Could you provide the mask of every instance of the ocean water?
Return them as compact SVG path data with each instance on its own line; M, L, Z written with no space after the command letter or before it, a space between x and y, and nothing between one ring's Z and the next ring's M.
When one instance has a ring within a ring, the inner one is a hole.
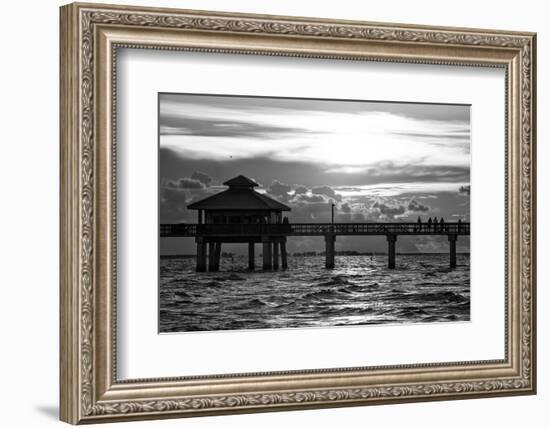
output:
M164 258L160 260L160 333L177 332L363 325L370 324L470 321L470 268L468 255L457 255L457 269L448 269L448 254L418 255L396 255L396 270L387 269L387 257L383 255L365 256L337 256L335 270L324 269L324 257L289 257L289 270L247 272L247 257L222 258L220 272L196 273L194 258ZM262 265L259 258L255 265Z

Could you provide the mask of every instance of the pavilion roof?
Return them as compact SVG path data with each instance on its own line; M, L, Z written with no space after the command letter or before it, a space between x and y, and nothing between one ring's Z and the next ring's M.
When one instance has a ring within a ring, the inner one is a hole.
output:
M255 187L259 184L241 175L225 182L224 184L229 186L229 189L200 200L188 205L188 209L195 210L252 210L290 211L290 207L274 199L255 191L253 187Z

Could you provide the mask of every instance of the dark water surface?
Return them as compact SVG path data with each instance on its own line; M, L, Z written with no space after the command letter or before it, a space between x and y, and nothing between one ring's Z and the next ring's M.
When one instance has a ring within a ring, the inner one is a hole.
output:
M246 272L247 260L244 256L236 256L232 259L222 258L220 273L195 273L195 258L173 258L160 260L160 333L172 332L334 326L411 322L470 321L470 268L468 255L457 255L458 268L452 271L448 267L448 254L429 255L397 255L397 269L387 270L387 257L382 255L366 256L336 257L336 269L328 270L324 269L324 257L289 257L289 270L270 272Z

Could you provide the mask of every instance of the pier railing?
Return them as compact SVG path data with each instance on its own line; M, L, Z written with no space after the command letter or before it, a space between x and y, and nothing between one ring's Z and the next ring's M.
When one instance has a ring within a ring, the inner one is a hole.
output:
M385 235L389 234L402 235L446 235L450 234L467 235L470 233L470 223L445 223L441 224L415 223L337 223L333 224L327 223L319 224L305 223L291 224L291 235L323 235L329 233L333 233L336 235Z
M237 236L282 235L287 236L317 236L329 234L340 235L470 235L470 223L466 222L454 223L344 223L316 223L248 224L160 224L160 237L192 237L200 235Z
M197 224L187 224L182 223L178 224L160 224L160 237L192 237L197 235Z

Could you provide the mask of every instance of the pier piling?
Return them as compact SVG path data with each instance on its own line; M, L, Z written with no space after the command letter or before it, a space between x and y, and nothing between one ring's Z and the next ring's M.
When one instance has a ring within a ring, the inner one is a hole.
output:
M448 237L450 248L450 268L452 269L456 268L456 249L457 235L455 234L449 234Z
M214 271L219 271L220 267L221 255L221 248L222 244L221 242L217 242L215 243L214 262L211 270Z
M270 240L266 240L262 242L263 246L262 250L263 254L263 270L271 270L272 268L272 243Z
M251 240L248 244L248 267L250 271L256 270L255 269L255 243Z
M282 269L287 269L288 267L287 258L286 245L286 241L282 241L280 244L281 248L281 257Z
M397 235L393 234L388 234L386 236L388 243L388 268L390 269L394 269L395 267L396 245Z
M325 235L325 267L328 269L333 269L335 266L335 233L330 233Z
M273 268L274 270L278 270L279 268L279 242L275 241L274 243L273 241Z
M208 270L210 271L214 271L215 269L215 242L209 242L208 245Z
M207 252L206 247L206 243L204 242L204 238L200 237L197 237L196 240L197 250L196 267L196 271L199 272L205 272L207 267L206 264L206 254Z

